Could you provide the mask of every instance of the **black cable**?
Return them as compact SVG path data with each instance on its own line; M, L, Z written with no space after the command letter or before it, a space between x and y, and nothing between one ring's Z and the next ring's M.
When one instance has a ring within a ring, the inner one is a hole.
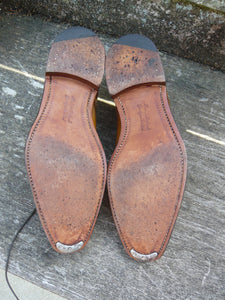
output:
M18 236L20 232L21 232L25 225L26 225L36 212L36 210L35 208L32 212L22 225L18 230L15 235L13 239L9 248L8 253L7 259L5 267L5 278L8 285L8 286L13 294L17 300L19 300L18 296L17 296L8 280L8 270L10 258L11 253L14 243Z

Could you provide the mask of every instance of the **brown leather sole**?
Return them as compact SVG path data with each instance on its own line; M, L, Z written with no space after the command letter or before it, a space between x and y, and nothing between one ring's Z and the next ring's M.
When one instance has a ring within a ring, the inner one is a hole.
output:
M92 119L97 91L103 77L105 55L104 48L98 37L92 31L79 27L73 27L60 34L52 45L48 60L43 98L38 115L31 129L26 146L26 166L35 202L43 227L52 246L57 252L68 253L76 251L84 247L91 235L100 207L105 187L106 175L106 162L105 155Z
M158 51L153 43L144 36L136 35L129 35L122 38L109 50L106 61L106 77L108 88L115 101L120 117L121 129L118 143L110 161L107 180L110 202L114 219L122 242L127 252L132 258L142 261L149 261L157 259L163 254L168 242L181 204L186 178L186 154L184 144L172 116L168 102L163 69Z

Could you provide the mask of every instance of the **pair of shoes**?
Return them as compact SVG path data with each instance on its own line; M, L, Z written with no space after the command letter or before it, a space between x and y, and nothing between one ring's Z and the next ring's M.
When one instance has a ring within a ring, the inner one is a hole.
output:
M69 253L82 249L89 240L99 212L107 180L110 203L114 220L122 242L128 254L136 260L145 261L155 260L163 254L172 231L183 195L186 177L186 156L184 144L171 114L167 96L163 69L158 51L152 41L143 36L134 34L125 36L118 40L109 51L105 62L104 46L96 35L90 30L80 27L73 27L58 35L51 48L48 60L43 98L38 115L31 129L26 146L26 165L35 202L43 227L52 246L58 252ZM95 103L98 89L102 80L105 69L108 88L114 100L119 114L117 145L108 166L108 172L104 151L96 131Z

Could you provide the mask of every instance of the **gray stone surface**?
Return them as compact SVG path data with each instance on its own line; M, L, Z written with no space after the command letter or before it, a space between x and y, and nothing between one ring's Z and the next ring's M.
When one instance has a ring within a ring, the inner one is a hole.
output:
M10 282L13 286L19 299L32 300L65 300L65 298L57 295L45 289L41 288L36 285L21 278L12 274L9 274L9 278ZM5 300L15 300L15 298L13 295L10 291L6 283L5 278L5 272L0 267L0 299Z
M219 10L217 11L225 12L225 1L223 0L190 0L188 1L196 4L199 5L201 5L210 9Z
M36 214L19 236L12 253L10 272L15 274L68 299L177 299L224 299L225 263L224 251L225 245L225 172L225 98L225 74L194 62L161 53L167 81L168 93L173 114L186 146L188 158L188 177L183 201L172 236L163 257L152 263L140 263L129 258L122 246L113 221L106 194L92 237L86 247L80 252L68 255L61 255L52 249L42 229L38 216ZM0 78L0 224L1 231L0 248L0 267L4 266L9 245L15 232L34 207L33 199L25 169L24 152L26 138L37 113L41 100L43 85L42 83L14 72L1 69ZM59 25L28 17L3 16L0 22L1 29L0 34L0 63L7 66L43 77L50 44L58 32L65 28L65 25ZM113 106L98 102L98 130L108 158L113 151L116 131L116 114ZM191 134L186 130L191 130L222 141L221 145ZM100 97L109 98L104 83L100 92ZM101 36L108 48L112 44L113 40L105 36Z
M82 25L100 33L116 36L120 36L129 33L141 33L151 38L160 50L194 60L220 69L225 71L225 22L224 1L216 0L212 1L202 0L191 1L183 0L101 0L89 0L85 1L79 0L2 0L2 11L7 10L15 11L35 15L39 15L49 20L64 22L74 25Z

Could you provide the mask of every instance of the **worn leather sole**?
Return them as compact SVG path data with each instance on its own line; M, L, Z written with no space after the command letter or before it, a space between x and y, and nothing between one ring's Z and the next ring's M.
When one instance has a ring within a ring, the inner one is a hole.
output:
M128 35L118 40L109 51L106 60L106 78L109 91L113 97L119 113L121 128L118 142L109 164L107 181L110 203L116 226L123 244L127 252L132 258L142 261L149 261L157 259L163 254L169 239L181 204L186 178L186 154L184 145L171 113L167 97L164 74L159 54L151 40L141 35Z
M52 246L57 252L68 253L73 252L84 247L91 235L100 207L105 187L106 175L106 162L105 155L93 122L94 110L94 104L99 86L103 77L105 56L104 47L98 37L90 30L79 27L75 27L66 30L57 37L51 48L48 60L43 98L38 115L31 129L26 146L26 166L36 205L43 227Z

